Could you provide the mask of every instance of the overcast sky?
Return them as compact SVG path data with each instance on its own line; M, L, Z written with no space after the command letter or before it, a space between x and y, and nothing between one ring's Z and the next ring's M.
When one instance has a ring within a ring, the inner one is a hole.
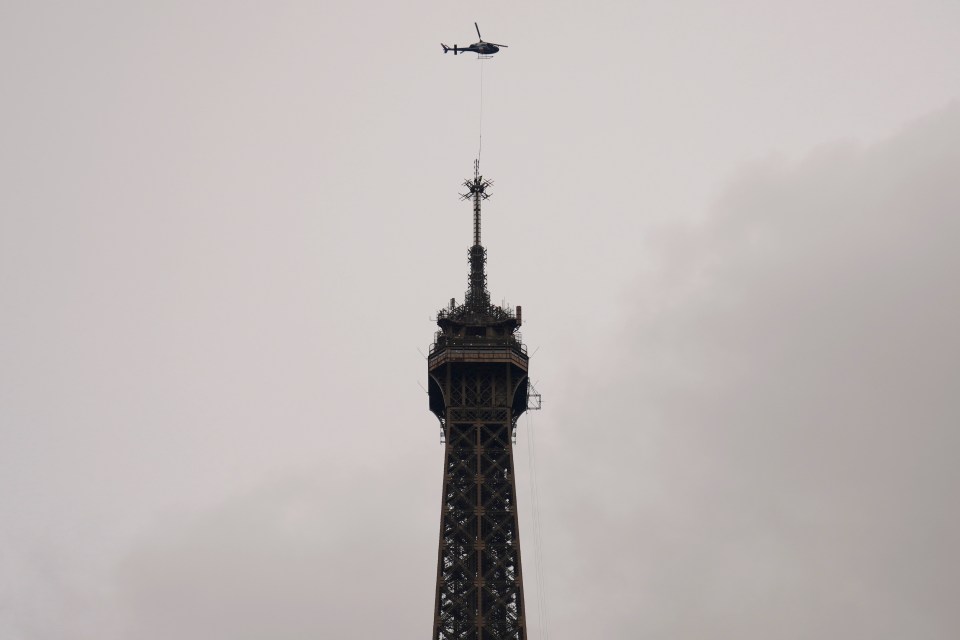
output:
M483 77L483 173L496 181L483 217L492 299L524 305L524 335L545 409L520 423L517 454L527 609L532 639L953 640L960 636L960 508L960 335L960 5L952 1L709 2L331 3L321 2L4 2L0 10L0 640L299 640L305 638L426 638L432 623L442 456L438 427L422 390L434 311L465 292L471 209L456 196L477 155ZM476 19L486 39L510 45L491 61L441 54L440 43L469 45ZM540 545L533 534L530 461L538 468Z

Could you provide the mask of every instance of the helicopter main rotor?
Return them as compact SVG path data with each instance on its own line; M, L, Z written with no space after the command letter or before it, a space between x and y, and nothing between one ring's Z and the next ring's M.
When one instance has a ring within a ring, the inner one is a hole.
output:
M494 43L487 42L483 41L477 22L475 22L475 28L477 32L479 40L478 44L481 43L491 44L498 47L507 47L507 45L505 45Z

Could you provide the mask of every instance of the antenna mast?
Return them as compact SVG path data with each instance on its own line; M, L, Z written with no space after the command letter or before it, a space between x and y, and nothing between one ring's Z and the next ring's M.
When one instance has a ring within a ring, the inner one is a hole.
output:
M460 194L462 200L473 199L473 245L469 252L470 271L469 282L469 288L466 295L466 306L474 310L483 310L490 306L490 296L486 286L485 264L486 260L486 251L481 244L481 201L490 197L486 190L494 183L490 180L486 180L479 173L479 158L474 163L474 176L472 180L465 180L463 184L467 189L467 193Z

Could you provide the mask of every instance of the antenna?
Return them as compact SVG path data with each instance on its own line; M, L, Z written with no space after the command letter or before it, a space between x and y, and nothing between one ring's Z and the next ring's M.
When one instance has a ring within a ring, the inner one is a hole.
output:
M469 252L470 272L469 283L470 287L465 300L467 306L476 309L485 309L490 306L490 297L486 287L486 276L484 267L486 260L486 251L481 244L481 201L490 198L487 188L493 185L493 181L484 179L479 173L479 158L474 163L474 178L463 181L463 186L467 188L467 193L459 194L462 200L473 199L473 245Z
M481 207L480 202L489 198L490 194L485 190L493 184L493 180L486 180L479 173L479 160L474 160L474 178L463 181L463 186L467 188L467 193L460 194L461 200L473 199L474 223L474 246L481 246Z

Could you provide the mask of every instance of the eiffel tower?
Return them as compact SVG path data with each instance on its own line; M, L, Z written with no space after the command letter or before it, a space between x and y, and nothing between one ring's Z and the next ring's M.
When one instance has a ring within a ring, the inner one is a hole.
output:
M521 311L491 304L485 273L486 251L481 243L481 203L488 198L491 181L483 178L475 161L473 178L462 183L467 191L460 198L473 201L473 244L469 250L470 269L465 302L458 306L454 300L437 314L438 329L428 357L429 408L440 421L445 448L435 607L432 640L524 640L527 636L521 562L513 447L518 417L529 408L539 408L539 396L528 383L528 353L518 330L521 325Z

